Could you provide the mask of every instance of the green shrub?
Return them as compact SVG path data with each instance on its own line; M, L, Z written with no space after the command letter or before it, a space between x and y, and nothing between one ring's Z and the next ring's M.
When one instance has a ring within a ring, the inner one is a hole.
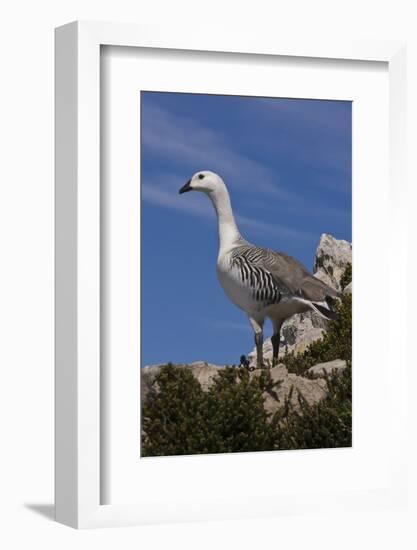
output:
M340 373L335 372L326 376L328 388L328 395L321 401L313 405L309 405L302 395L298 394L299 412L291 403L291 393L287 398L284 406L275 413L273 423L276 429L276 449L302 449L348 447L352 446L352 390L351 363L349 362L346 369Z
M348 284L352 281L352 265L350 262L345 269L345 270L341 278L340 283L341 289L344 290Z
M178 368L169 363L161 369L152 384L151 390L142 404L143 423L142 452L143 456L160 456L184 454L192 454L201 452L207 437L207 432L205 408L207 398L199 383L189 370Z
M263 372L258 376L250 376L248 370L227 367L219 372L209 390L205 393L189 369L169 365L163 366L153 382L151 391L143 404L143 425L142 452L143 456L181 455L186 454L238 452L268 450L273 448L275 435L264 407L263 391L273 392L274 384L268 371Z
M229 367L220 372L208 392L208 412L209 442L210 452L236 452L270 450L273 446L275 434L268 420L269 414L265 411L263 392L268 391L274 391L274 383L271 378L269 371L262 372L259 376L250 376L248 369L238 369Z
M219 373L208 392L204 392L189 370L171 365L164 366L153 382L153 389L143 405L143 423L142 456L159 456L222 453L252 451L344 447L351 446L351 363L343 373L335 373L326 377L329 390L327 396L317 404L309 405L300 393L298 397L299 410L291 404L292 391L283 405L271 418L264 408L264 392L274 393L277 383L272 381L269 371L264 371L252 377L247 370L227 367Z
M307 369L319 363L340 359L351 362L352 338L352 294L343 295L340 303L335 304L335 308L339 314L339 319L328 323L327 331L324 335L322 340L318 340L309 345L305 352L299 355L295 356L293 352L286 354L282 359L288 370L297 374L303 375Z

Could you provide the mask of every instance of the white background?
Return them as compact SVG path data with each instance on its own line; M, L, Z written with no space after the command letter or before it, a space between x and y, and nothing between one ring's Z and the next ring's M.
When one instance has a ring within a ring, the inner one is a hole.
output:
M1 511L0 545L4 548L36 547L45 548L89 548L93 545L102 548L191 548L284 546L286 550L298 548L345 548L370 546L381 548L415 548L416 486L413 467L411 473L413 494L409 510L328 517L313 514L308 516L239 522L147 527L80 532L52 523L44 514L51 515L53 493L53 27L75 19L92 19L137 22L168 22L179 26L179 32L186 33L189 25L200 26L202 32L216 32L216 24L246 26L249 33L262 32L303 34L318 33L403 38L409 39L409 98L417 98L417 57L416 20L411 1L345 1L251 2L215 0L204 4L189 0L140 2L123 0L113 1L88 0L24 2L17 0L1 10L1 85L0 89L1 177L0 225L2 266L0 271L1 359L0 411L1 425L0 481ZM409 101L409 150L416 152L417 106ZM410 181L417 182L412 153L409 161ZM415 189L410 189L410 215L415 211ZM416 379L415 373L410 367L410 399ZM417 235L414 214L411 218L413 235ZM415 464L416 444L409 443ZM415 422L415 405L411 402L410 411ZM410 428L410 439L416 432L414 423ZM410 341L414 341L410 314Z

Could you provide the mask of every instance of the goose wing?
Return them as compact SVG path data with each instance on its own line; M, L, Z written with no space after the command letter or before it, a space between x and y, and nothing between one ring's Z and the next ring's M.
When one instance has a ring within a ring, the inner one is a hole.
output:
M327 297L341 297L339 292L315 277L298 261L292 257L284 253L274 251L269 249L254 247L251 260L254 265L270 273L274 280L278 288L292 294L314 302L320 302L325 301Z

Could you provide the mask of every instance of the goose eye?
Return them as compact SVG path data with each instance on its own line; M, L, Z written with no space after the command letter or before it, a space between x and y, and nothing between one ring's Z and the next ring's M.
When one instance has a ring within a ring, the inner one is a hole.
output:
M198 176L200 180L204 178L204 174L199 174L199 176Z

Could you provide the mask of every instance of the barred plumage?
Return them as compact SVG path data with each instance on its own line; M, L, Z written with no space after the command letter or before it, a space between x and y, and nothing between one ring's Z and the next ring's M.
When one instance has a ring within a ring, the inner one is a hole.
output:
M257 247L241 246L232 251L230 258L230 268L236 267L239 271L241 282L248 285L252 291L252 295L255 300L263 305L271 305L277 303L281 300L284 289L280 289L274 279L270 272L255 265L254 262L261 260L261 251Z

